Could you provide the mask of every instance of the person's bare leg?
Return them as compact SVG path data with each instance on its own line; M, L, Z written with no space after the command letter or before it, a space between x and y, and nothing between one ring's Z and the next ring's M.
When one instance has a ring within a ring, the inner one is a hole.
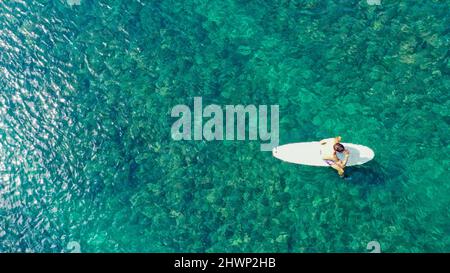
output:
M340 177L344 177L344 169L338 164L334 164L330 166L337 171Z

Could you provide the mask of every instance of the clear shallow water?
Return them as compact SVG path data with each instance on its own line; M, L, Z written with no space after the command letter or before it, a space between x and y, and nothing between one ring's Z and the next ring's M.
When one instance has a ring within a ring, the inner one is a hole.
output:
M450 248L450 223L449 144L450 32L449 1L382 1L382 6L370 6L364 1L207 1L78 1L11 1L0 1L0 252L66 252L69 242L78 242L83 252L157 251L232 252L366 252L367 243L376 239L385 252L448 252ZM175 142L170 139L170 109L177 104L191 104L193 96L202 96L204 103L231 104L280 104L280 143L310 141L340 134L346 141L370 146L376 151L376 159L368 164L347 170L352 180L342 181L331 170L286 164L259 150L259 142Z

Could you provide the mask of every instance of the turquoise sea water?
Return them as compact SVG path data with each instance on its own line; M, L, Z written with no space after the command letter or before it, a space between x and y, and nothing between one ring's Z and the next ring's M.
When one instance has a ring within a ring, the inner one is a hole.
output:
M207 1L143 0L3 0L0 6L0 252L69 252L68 245L79 245L81 252L366 252L369 241L378 241L383 252L450 252L449 110L450 106L450 0L412 1L381 0L381 5L368 5L365 0L242 1L222 0ZM280 143L312 141L341 134L345 142L359 143L373 148L377 157L368 164L347 169L352 180L341 180L332 170L284 163L261 151L259 141L173 141L170 136L172 106L179 104L192 105L194 96L202 96L204 104L278 104L280 108Z

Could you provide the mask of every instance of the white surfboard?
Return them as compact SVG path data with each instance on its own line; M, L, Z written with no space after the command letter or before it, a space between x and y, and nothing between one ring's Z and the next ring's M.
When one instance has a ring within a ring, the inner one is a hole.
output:
M276 147L272 151L273 156L283 161L297 164L313 166L317 166L330 167L322 158L320 154L320 142L303 142L301 143L292 143ZM361 165L373 159L375 155L372 149L368 147L360 145L348 143L342 143L345 148L349 150L350 154L347 166ZM337 153L338 158L343 159L345 154Z

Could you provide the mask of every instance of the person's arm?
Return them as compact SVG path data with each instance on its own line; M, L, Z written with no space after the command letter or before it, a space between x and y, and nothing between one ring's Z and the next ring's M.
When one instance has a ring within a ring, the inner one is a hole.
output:
M327 139L324 139L319 142L322 146L323 145L327 143Z
M334 144L339 143L340 143L342 139L341 136L338 136L334 138Z
M345 150L343 153L345 154L344 159L342 162L343 167L345 167L348 161L348 160L350 153L348 150Z

